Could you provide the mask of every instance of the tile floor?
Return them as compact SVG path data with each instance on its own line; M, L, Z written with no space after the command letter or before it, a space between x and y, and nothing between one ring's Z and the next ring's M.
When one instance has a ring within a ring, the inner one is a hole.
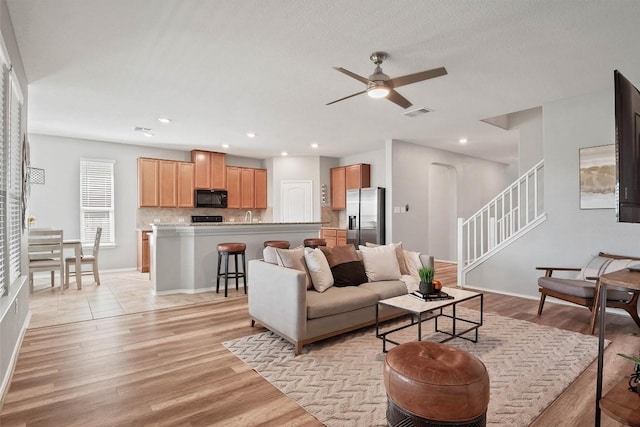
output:
M29 302L32 315L28 328L35 328L133 313L224 299L224 293L206 292L195 294L153 295L151 282L147 273L141 273L134 270L122 272L104 272L100 274L101 286L96 286L91 275L83 275L83 288L78 290L72 277L70 287L61 293L56 279L56 286L51 287L49 277L37 277L34 281L34 292L31 296ZM242 287L237 291L230 286L229 298L245 297Z

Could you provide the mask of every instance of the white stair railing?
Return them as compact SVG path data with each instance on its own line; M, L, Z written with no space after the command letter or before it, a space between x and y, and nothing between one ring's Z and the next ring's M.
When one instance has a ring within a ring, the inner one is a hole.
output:
M458 284L464 286L465 277L467 272L478 265L500 249L543 221L546 217L543 204L543 181L544 161L542 160L510 185L500 194L484 206L475 214L465 221L461 218L458 219Z

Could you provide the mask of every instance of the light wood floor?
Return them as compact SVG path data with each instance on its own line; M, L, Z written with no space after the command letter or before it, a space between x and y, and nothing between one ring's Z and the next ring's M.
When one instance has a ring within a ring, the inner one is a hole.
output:
M243 426L259 425L274 426L321 426L319 422L250 369L220 344L227 340L263 331L260 327L250 328L245 297L232 299L31 329L27 331L10 388L0 412L0 426L203 426L208 425ZM586 309L547 302L542 317L537 317L537 301L496 294L485 293L485 310L511 317L587 334L590 313ZM595 364L593 364L535 421L534 426L593 426L595 403ZM605 390L621 377L631 372L632 364L614 354L618 352L639 352L640 338L630 334L640 332L629 317L612 315L607 318L607 338L612 340L605 359ZM455 266L438 263L436 277L446 285L455 285ZM602 426L619 426L604 415Z

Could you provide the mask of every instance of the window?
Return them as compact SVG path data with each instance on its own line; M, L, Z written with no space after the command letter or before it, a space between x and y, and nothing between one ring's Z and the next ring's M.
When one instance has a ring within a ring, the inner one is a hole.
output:
M102 226L101 245L115 245L114 216L114 169L115 161L111 160L87 159L80 159L80 232L83 245L92 245L94 240L97 227Z
M23 149L22 130L22 111L23 99L17 82L12 71L5 66L4 56L0 55L1 62L0 81L0 134L2 141L0 149L0 296L6 294L10 284L19 279L21 272L22 202L23 181L22 170Z

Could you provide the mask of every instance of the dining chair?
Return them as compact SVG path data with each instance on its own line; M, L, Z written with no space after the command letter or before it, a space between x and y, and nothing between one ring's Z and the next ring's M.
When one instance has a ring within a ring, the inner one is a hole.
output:
M29 280L30 292L33 292L33 273L43 271L51 271L51 286L53 287L55 283L55 271L59 271L61 292L64 290L63 273L64 269L63 246L63 231L54 229L32 229L29 231L28 244L29 268Z
M93 273L94 279L97 285L100 285L100 282L98 266L98 258L102 229L102 227L97 227L93 246L92 255L87 255L81 254L81 265L88 264L92 264L92 271L80 272L83 274ZM67 257L65 260L65 286L68 286L70 273L74 273L75 271L70 271L70 267L75 267L76 261L76 257Z

